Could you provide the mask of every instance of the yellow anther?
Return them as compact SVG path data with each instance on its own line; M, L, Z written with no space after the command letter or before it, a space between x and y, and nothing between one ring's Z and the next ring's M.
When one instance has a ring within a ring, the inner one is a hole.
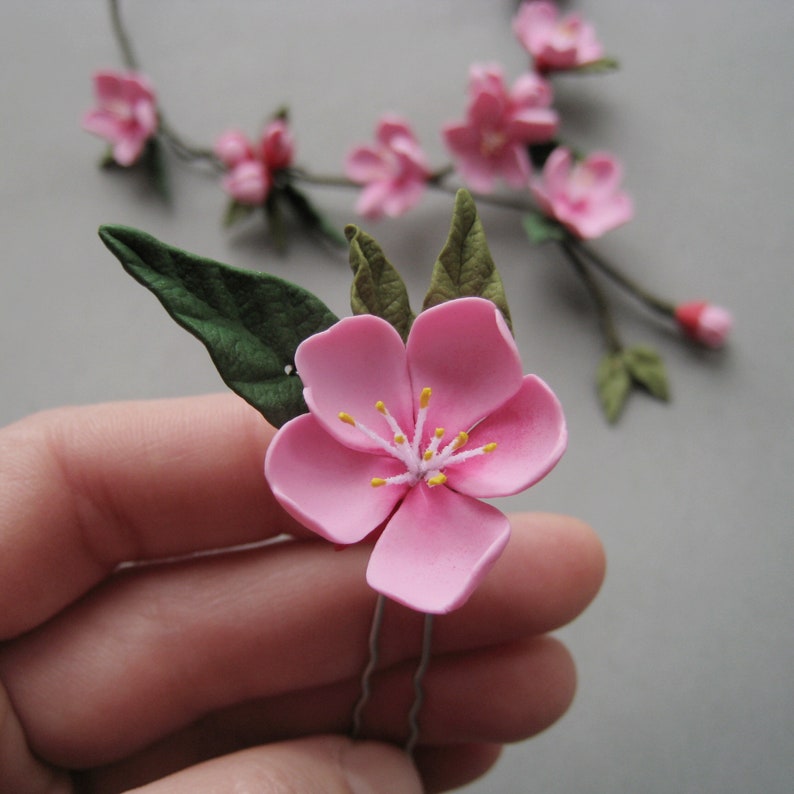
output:
M497 447L497 443L493 442L487 444L483 446L483 451L487 453L493 452Z
M436 428L434 434L436 438L441 439L443 436L445 432L444 428Z
M432 392L431 388L425 387L422 391L420 397L420 408L427 408Z
M338 418L343 422L350 425L355 427L356 423L353 417L347 413L343 412L338 413Z
M434 456L434 451L430 449L429 449L424 452L423 457L424 461L430 461Z
M407 441L406 440L405 436L401 434L396 434L394 437L394 442L399 445L403 444Z
M468 433L461 431L457 436L453 444L453 449L458 449L465 445L469 438Z
M438 473L438 474L431 478L427 479L427 484L431 487L443 484L447 481L446 475L442 473Z
M377 401L375 405L376 410L382 414L386 415L387 411L384 401Z
M374 487L378 487L382 486L386 484L386 479L376 477L371 479L371 486Z

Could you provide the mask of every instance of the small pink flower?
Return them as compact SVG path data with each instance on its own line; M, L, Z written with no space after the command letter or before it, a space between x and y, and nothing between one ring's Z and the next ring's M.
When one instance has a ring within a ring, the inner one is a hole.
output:
M561 17L555 4L546 0L534 0L523 3L513 21L513 29L520 42L533 58L536 70L543 72L575 68L599 60L603 55L603 48L597 39L594 29L578 15L574 13Z
M675 310L675 318L684 332L693 339L710 348L720 348L725 344L733 325L733 319L730 313L724 308L710 304L704 301L693 301L678 305Z
M562 409L548 386L534 375L523 376L517 347L499 311L489 300L467 297L444 303L419 314L405 344L390 324L372 315L351 316L300 344L295 361L310 412L288 422L277 433L266 455L266 475L275 496L290 514L323 537L337 544L355 544L386 524L371 553L366 580L377 591L420 612L445 613L463 605L508 543L509 523L504 513L478 499L517 494L542 478L554 467L566 447L567 435Z
M254 159L254 150L246 135L242 132L234 129L230 129L221 134L216 141L214 145L214 153L223 164L228 168L232 168L244 161Z
M511 186L517 188L526 186L531 172L530 162L526 149L527 145L550 140L557 130L558 114L551 108L552 92L548 83L536 74L530 73L520 76L510 91L506 88L501 68L495 65L485 66L476 65L471 68L469 87L469 103L464 121L445 125L441 133L464 180L475 190L486 193L492 191L496 177L501 177Z
M362 145L352 150L346 158L345 172L352 181L365 186L356 204L356 211L365 217L376 219L383 216L396 217L403 214L417 204L425 191L430 172L426 157L409 125L400 118L388 115L381 118L376 129L374 146Z
M289 167L292 163L295 151L295 144L293 136L286 121L282 119L276 119L267 125L262 137L261 150L261 157L268 169L272 172Z
M285 120L277 119L266 126L259 147L255 147L243 132L233 129L227 130L219 136L215 143L214 152L221 162L230 169L223 179L224 190L236 201L243 204L254 205L262 204L267 197L272 186L274 173L291 165L295 149L294 140Z
M223 178L223 186L225 190L233 199L242 204L253 205L260 205L265 201L271 186L271 176L264 164L258 160L253 159L242 161L231 169Z
M120 166L131 166L140 156L147 141L155 135L158 125L155 94L147 78L140 74L132 72L123 73L108 70L95 73L93 77L97 107L84 115L82 123L85 130L111 142L113 158Z
M633 205L628 195L619 189L622 173L619 163L609 153L594 153L581 162L574 164L571 152L567 148L557 147L545 162L541 178L533 178L530 184L531 191L543 211L557 220L581 239L593 239L633 218Z

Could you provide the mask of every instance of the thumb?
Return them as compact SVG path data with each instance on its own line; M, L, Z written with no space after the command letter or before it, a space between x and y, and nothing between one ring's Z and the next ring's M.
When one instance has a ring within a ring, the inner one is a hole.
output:
M224 794L228 792L266 792L270 794L422 794L423 788L418 772L406 754L394 746L376 742L355 742L342 736L321 736L260 746L210 760L133 790L135 794Z

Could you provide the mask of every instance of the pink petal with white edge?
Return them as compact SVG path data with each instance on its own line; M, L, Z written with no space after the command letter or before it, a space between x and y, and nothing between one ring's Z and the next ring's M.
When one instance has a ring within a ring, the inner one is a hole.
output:
M416 400L425 386L433 390L427 414L426 435L432 433L436 427L444 427L450 435L469 430L475 423L509 400L520 388L523 376L520 358L515 342L500 312L491 301L482 298L470 297L449 301L420 313L414 323L407 342L407 355L413 394Z
M371 452L382 452L381 448L359 429L340 420L339 414L344 412L390 442L393 435L384 417L374 406L381 400L403 430L409 434L414 424L411 388L407 370L405 346L396 330L386 321L372 315L360 315L343 319L325 331L311 336L299 346L295 356L296 369L304 384L304 397L314 417L338 441L354 449Z
M312 415L304 414L290 421L281 428L269 446L265 463L266 478L274 495L287 512L308 528L332 542L346 544L358 542L379 526L390 514L408 486L372 487L372 477L386 478L401 473L405 468L395 460L356 451L342 445L326 433Z
M461 451L476 449L490 443L496 443L496 449L445 469L448 487L461 493L480 498L500 497L519 493L547 475L559 460L567 446L567 428L561 405L547 384L535 375L526 375L516 395L472 430L468 442Z
M434 614L447 613L463 605L489 571L507 543L510 533L510 525L505 515L492 506L453 492L444 486L429 487L422 483L414 487L406 497L376 543L367 570L367 581L373 589L402 604L418 611Z

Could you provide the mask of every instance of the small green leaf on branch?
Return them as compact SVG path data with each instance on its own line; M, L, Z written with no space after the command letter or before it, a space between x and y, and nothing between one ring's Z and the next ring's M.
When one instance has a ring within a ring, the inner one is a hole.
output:
M229 228L239 223L253 214L256 209L256 205L247 204L231 199L228 203L223 219L223 227Z
M598 74L619 69L620 65L618 60L613 57L606 56L597 60L574 67L568 71L580 74Z
M304 192L297 189L290 181L278 188L278 193L282 194L299 220L311 231L318 234L335 245L344 246L347 242L340 230L329 221L326 217L314 204Z
M101 226L99 236L133 278L153 292L171 317L204 344L225 383L233 390L261 412L270 423L277 427L307 410L302 394L302 381L294 372L294 355L299 344L308 337L330 327L338 319L317 297L300 287L268 274L234 268L168 245L141 231L123 226Z
M566 237L566 231L559 223L539 212L531 211L522 218L522 224L528 237L533 244L540 244L552 241L563 241Z
M354 274L351 290L351 307L354 314L372 314L388 321L405 341L415 316L410 307L407 289L400 275L387 258L379 244L375 239L354 225L348 225L344 231L350 246L350 264Z
M620 415L631 390L632 379L621 352L608 353L602 358L597 370L596 379L598 395L606 418L611 423L615 423Z
M430 287L424 301L423 310L450 300L463 297L481 297L491 300L501 311L509 327L512 327L503 282L490 254L482 224L478 216L475 203L469 191L462 189L457 192L452 221L447 240L435 264L431 277Z
M664 401L669 400L669 392L668 381L665 366L659 354L650 347L638 346L626 350L623 354L623 360L633 380L643 386L653 396Z

